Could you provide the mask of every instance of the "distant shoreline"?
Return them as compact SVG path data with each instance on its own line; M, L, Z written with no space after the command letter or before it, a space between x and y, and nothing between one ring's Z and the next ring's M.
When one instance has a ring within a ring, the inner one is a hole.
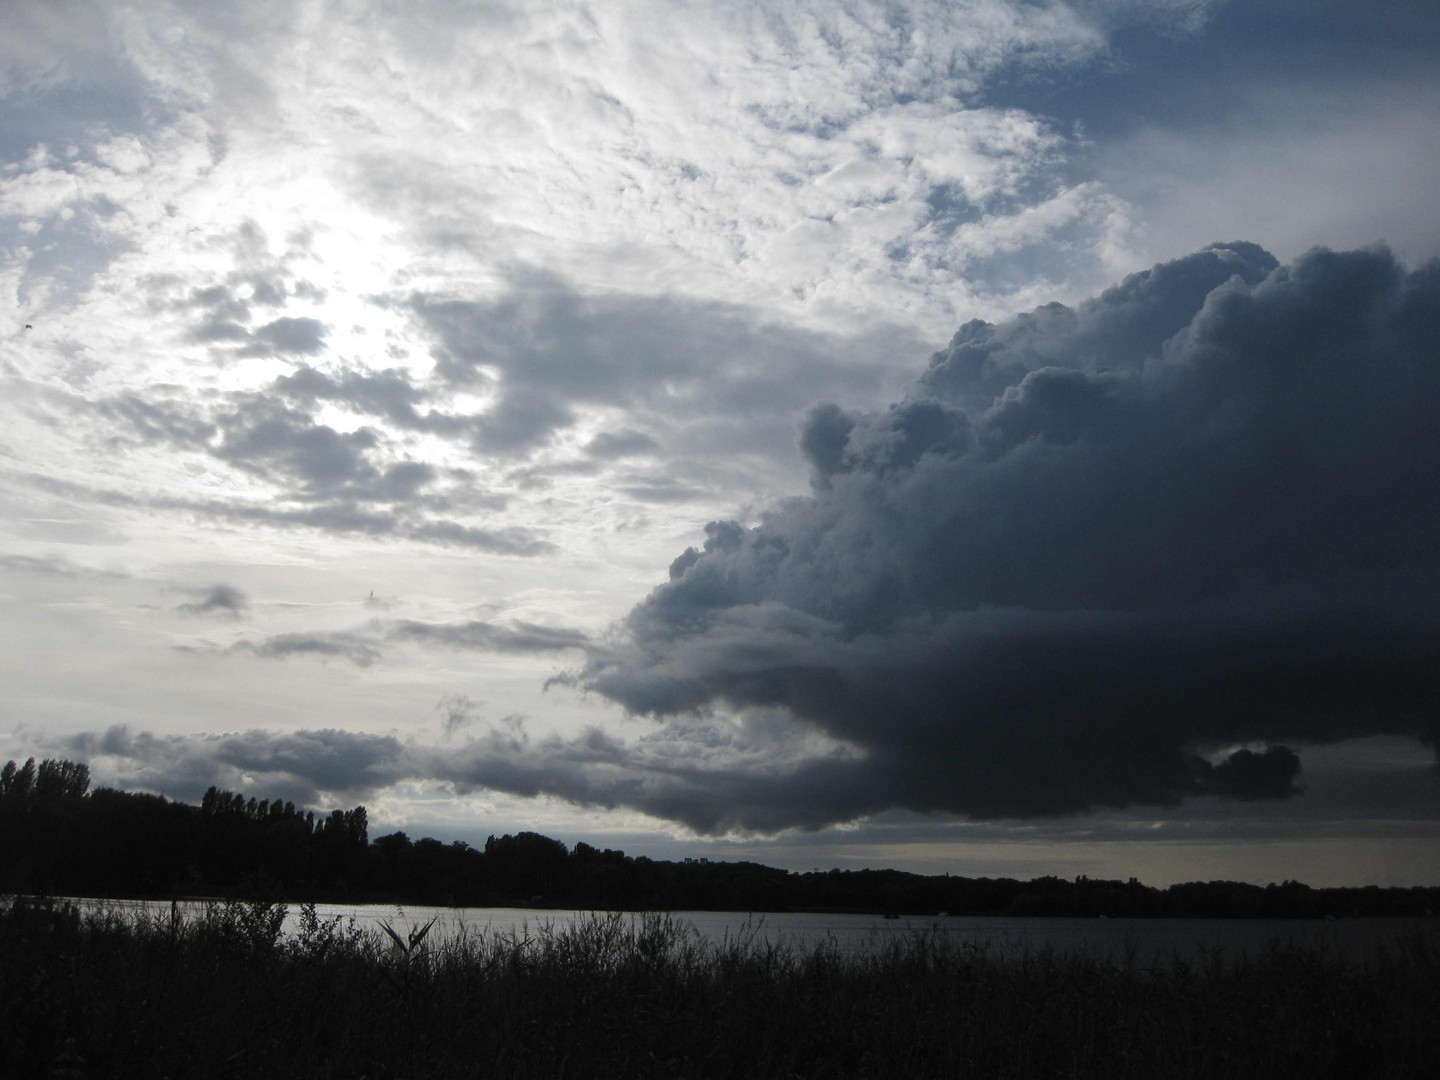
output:
M1293 880L1261 886L1229 881L1188 882L1157 889L1141 882L1047 875L1029 880L918 874L889 869L794 872L746 861L656 860L528 832L489 837L482 848L395 833L370 839L366 807L320 811L210 788L198 806L140 793L88 788L88 765L48 761L7 770L13 781L0 794L0 894L72 895L99 899L286 898L289 903L398 904L461 908L517 907L538 910L792 912L940 917L939 913L1013 917L1042 916L1135 918L1316 919L1364 916L1427 918L1440 911L1440 886L1315 888ZM31 783L31 774L69 778L64 785Z
M308 904L322 904L333 907L376 908L418 907L456 911L522 911L643 915L723 914L846 916L882 919L894 917L894 913L862 908L755 909L743 908L600 908L520 901L479 904L439 904L392 896L273 896L202 894L169 896L53 894L0 894L0 909L17 901L63 904L71 902L204 905L256 901L296 907ZM1435 912L1412 914L1286 915L1280 914L1199 916L1184 914L1156 914L1123 916L1060 914L1018 914L1006 911L941 911L937 912L904 912L902 918L944 920L975 918L1016 920L1039 919L1122 919L1144 921L1189 921L1212 919L1218 921L1306 921L1319 923L1361 919L1436 920Z

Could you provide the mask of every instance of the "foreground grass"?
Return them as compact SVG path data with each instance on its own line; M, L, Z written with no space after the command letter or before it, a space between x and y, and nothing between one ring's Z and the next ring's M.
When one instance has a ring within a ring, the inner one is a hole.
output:
M1046 951L1001 957L924 934L860 957L829 947L796 951L747 936L721 945L703 943L684 924L661 917L596 916L574 927L521 935L388 938L321 921L306 909L298 935L281 938L282 907L229 903L191 920L134 914L14 913L0 916L0 1075L11 1077L970 1077L1427 1077L1440 1055L1440 951L1422 935L1356 962L1323 943L1277 945L1257 957L1206 955L1155 966Z

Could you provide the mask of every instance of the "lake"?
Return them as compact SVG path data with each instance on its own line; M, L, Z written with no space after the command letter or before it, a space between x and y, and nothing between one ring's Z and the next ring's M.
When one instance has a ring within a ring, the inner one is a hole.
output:
M954 943L1006 955L1047 949L1121 959L1132 950L1138 960L1146 962L1176 954L1190 960L1212 951L1259 953L1275 941L1326 941L1346 955L1359 955L1381 942L1399 941L1418 932L1440 944L1440 921L1412 919L1280 920L1235 920L964 916L882 918L874 915L681 911L668 914L692 926L702 939L718 943L744 936L806 950L831 941L844 952L859 953L883 948L890 941L916 934L936 934ZM558 931L592 915L587 911L503 908L459 908L416 906L316 904L321 918L354 919L358 927L378 932L386 922L401 935L435 920L430 936L437 939L463 933L531 937L548 927ZM158 914L169 913L168 901L109 901L75 900L85 910L148 910ZM293 932L298 922L299 904L290 904L285 929ZM204 910L202 902L181 903L182 912L192 917Z

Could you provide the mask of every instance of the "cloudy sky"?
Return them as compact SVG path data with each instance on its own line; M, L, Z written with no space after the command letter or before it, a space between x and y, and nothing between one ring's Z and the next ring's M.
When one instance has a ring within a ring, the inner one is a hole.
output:
M0 14L0 755L88 759L99 782L195 800L208 784L325 807L366 803L373 828L470 840L525 828L664 858L695 853L799 868L866 865L964 873L1440 884L1440 126L1440 14L1431 2L1311 0L634 0L611 3L462 0L8 0Z

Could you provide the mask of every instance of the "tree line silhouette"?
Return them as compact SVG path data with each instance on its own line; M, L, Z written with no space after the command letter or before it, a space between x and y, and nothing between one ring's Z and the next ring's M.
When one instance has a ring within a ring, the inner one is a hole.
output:
M0 892L106 897L260 896L293 900L389 901L462 906L522 905L617 910L708 910L1165 917L1313 918L1359 916L1429 916L1440 910L1440 888L1312 888L1292 880L1263 887L1228 881L1192 882L1157 890L1136 880L972 878L882 870L792 872L748 862L654 860L577 842L573 847L533 831L488 838L483 849L395 832L370 840L365 806L321 812L210 787L198 806L155 795L100 787L90 791L88 765L67 760L30 761L9 761L0 772Z

